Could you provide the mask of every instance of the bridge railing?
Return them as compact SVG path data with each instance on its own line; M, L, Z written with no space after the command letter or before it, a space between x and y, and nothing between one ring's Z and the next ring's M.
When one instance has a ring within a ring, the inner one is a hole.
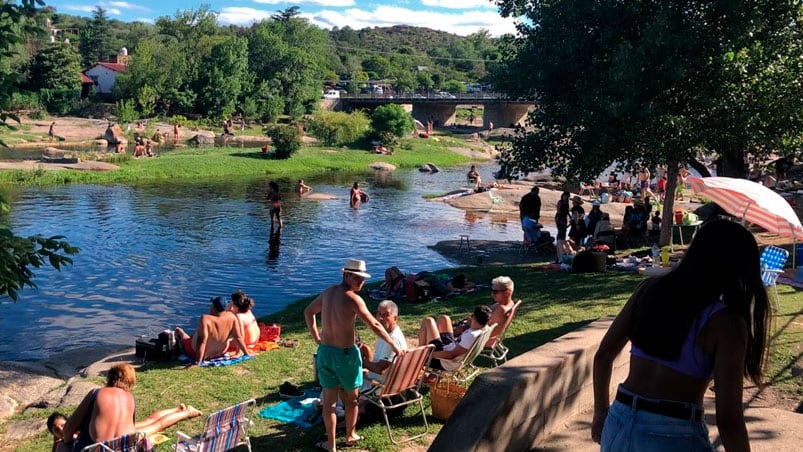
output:
M365 93L353 94L341 93L340 99L353 100L379 100L408 101L412 102L431 101L435 102L464 101L469 102L474 101L507 100L502 94L497 92L474 92L470 93L445 93L447 94L433 93L424 94L416 93Z

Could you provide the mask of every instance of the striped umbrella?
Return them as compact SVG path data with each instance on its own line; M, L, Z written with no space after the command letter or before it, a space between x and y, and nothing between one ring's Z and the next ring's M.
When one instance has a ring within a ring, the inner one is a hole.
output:
M731 215L741 218L743 222L749 222L760 226L769 232L792 238L794 243L798 240L803 241L803 226L794 210L786 200L774 191L760 184L744 179L724 177L709 177L701 178L689 177L688 179L695 193L710 199Z

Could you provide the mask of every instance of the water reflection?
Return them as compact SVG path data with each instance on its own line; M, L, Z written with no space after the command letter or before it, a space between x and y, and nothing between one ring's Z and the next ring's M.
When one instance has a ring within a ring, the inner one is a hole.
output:
M466 185L463 168L434 174L405 171L367 175L333 174L309 182L317 193L332 194L336 199L319 201L300 196L293 191L296 178L281 179L284 224L281 234L270 234L266 178L251 178L190 182L102 186L75 185L46 188L26 188L10 195L13 207L8 221L18 234L65 235L71 244L82 248L73 265L62 272L46 269L36 270L39 290L25 290L19 303L0 303L0 359L39 359L63 348L102 342L132 344L136 336L179 325L193 325L211 297L228 294L240 287L256 300L255 312L258 317L274 312L300 297L314 294L338 280L345 257L366 259L370 272L378 275L392 265L410 273L453 265L427 247L441 240L456 240L459 234L469 233L473 239L518 240L521 232L516 222L509 224L499 215L478 214L472 220L466 213L442 203L426 201L422 195L447 192ZM356 178L372 197L357 210L349 209L349 187Z

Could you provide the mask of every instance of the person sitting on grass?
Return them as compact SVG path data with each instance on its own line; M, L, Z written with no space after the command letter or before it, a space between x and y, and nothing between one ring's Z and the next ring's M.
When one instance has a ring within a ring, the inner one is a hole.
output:
M223 356L233 340L239 351L244 355L249 355L238 318L232 312L225 310L220 297L212 299L209 313L201 316L195 333L190 337L180 326L175 329L176 336L181 340L184 353L192 359L197 360L197 365L201 365L205 359L211 359Z
M455 338L451 318L447 315L440 315L437 322L431 317L427 317L422 321L418 335L418 344L431 344L436 347L430 364L430 368L447 371L454 371L458 368L463 357L482 333L482 329L487 325L492 313L490 307L481 305L475 307L474 311L470 318L469 326L459 337Z
M59 413L54 413L48 420L48 427L54 436L54 449L72 445L72 450L80 451L89 445L139 431L143 431L150 435L169 427L182 420L203 414L193 407L182 404L175 408L155 412L140 422L134 422L134 398L130 391L136 385L136 376L134 368L128 363L122 363L114 366L109 370L105 387L92 390L87 394L71 416L62 423Z

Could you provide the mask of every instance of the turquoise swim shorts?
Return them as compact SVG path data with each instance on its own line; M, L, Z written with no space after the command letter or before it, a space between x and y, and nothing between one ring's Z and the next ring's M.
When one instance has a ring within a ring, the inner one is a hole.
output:
M345 390L352 390L360 387L363 381L362 360L359 350L356 345L348 348L339 348L326 345L319 345L317 353L316 362L319 382L324 389L334 389L341 387Z

